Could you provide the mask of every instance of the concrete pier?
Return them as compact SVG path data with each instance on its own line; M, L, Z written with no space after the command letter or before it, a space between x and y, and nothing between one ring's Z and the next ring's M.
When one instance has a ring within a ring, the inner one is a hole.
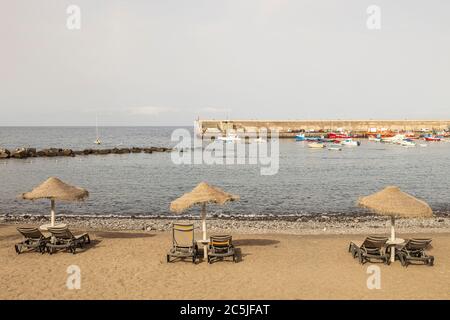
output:
M450 120L197 120L196 125L196 130L198 134L203 136L210 135L222 135L229 131L236 131L240 133L259 133L260 129L264 128L268 130L279 130L279 137L290 137L294 136L299 132L307 132L311 131L318 132L330 132L342 130L356 134L362 134L388 132L402 132L409 131L414 132L437 131L450 130Z

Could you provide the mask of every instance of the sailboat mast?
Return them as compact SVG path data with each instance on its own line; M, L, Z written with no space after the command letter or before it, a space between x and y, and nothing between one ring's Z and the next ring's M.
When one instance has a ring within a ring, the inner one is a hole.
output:
M98 124L98 118L96 115L96 136L97 142L99 139Z

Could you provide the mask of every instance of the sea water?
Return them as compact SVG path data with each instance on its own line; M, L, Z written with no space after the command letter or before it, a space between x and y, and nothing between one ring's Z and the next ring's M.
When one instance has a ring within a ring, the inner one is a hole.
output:
M208 213L226 216L233 215L248 215L265 217L332 214L337 215L360 215L368 212L355 206L359 197L373 193L389 185L397 185L403 190L428 202L437 214L450 212L449 180L450 172L450 143L429 143L427 148L408 148L363 140L361 147L344 147L342 151L316 150L308 148L304 142L297 142L293 139L281 139L279 147L279 169L276 175L261 175L260 165L238 164L222 165L190 164L177 165L172 162L170 153L97 155L69 157L16 159L0 160L0 214L48 214L49 204L47 200L29 201L20 199L20 194L31 190L50 176L56 176L68 183L85 188L91 193L87 201L72 203L57 202L58 214L130 216L135 215L170 215L169 206L171 201L191 190L201 181L205 181L226 191L240 196L240 200L223 206L208 205ZM40 149L54 147L78 150L98 147L93 144L96 137L95 127L0 127L0 148L33 147ZM175 127L101 127L99 130L103 148L124 147L174 146L176 142L170 140ZM186 213L197 213L196 208Z

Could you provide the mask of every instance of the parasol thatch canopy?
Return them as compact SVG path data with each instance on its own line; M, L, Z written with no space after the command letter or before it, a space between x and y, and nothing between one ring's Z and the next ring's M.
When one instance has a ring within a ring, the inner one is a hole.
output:
M397 186L390 186L372 195L360 198L358 204L363 207L373 210L376 214L408 218L419 217L431 217L433 214L431 207L427 203L401 191Z
M59 179L55 177L51 177L30 192L23 193L21 198L29 200L44 199L42 198L53 200L73 201L82 200L90 195L89 194L88 191L82 188L71 186L63 182Z
M223 204L228 201L232 201L239 200L239 196L234 195L227 193L220 189L216 187L211 186L205 182L201 182L190 192L185 194L179 198L170 203L170 210L177 213L180 213L189 208L197 204L203 204L210 203Z

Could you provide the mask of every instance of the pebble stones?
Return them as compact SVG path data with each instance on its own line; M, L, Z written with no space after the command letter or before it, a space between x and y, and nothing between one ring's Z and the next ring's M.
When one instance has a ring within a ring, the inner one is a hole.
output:
M308 234L352 234L389 233L389 228L385 223L387 219L379 219L375 216L360 216L357 223L355 217L331 217L324 219L320 216L311 216L305 219L287 220L278 219L274 220L254 220L242 218L208 218L207 222L208 230L215 233L240 233L244 234L267 233ZM65 216L57 219L77 229L96 230L137 230L151 232L157 232L170 231L174 221L182 220L194 223L197 228L201 229L201 220L197 218L180 217L154 218L142 216L126 217L101 217ZM398 219L397 224L399 232L431 232L448 232L450 228L450 217L439 216L433 219ZM11 215L0 216L0 222L7 223L25 224L29 223L37 225L48 223L49 216L23 215Z

